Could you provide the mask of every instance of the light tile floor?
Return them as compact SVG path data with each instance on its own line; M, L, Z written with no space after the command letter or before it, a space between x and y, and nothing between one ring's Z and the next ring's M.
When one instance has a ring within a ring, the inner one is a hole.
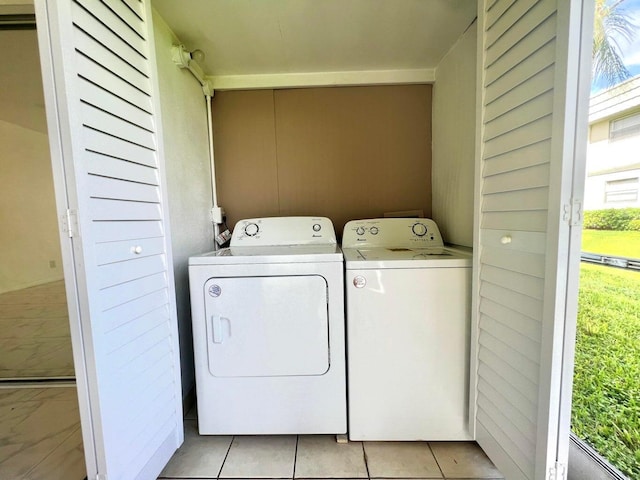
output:
M64 282L61 280L29 288L0 294L0 378L69 377L74 376L73 360Z
M57 388L36 388L0 389L0 479L23 480L83 480L86 474L77 398L75 387L59 387Z
M158 478L165 479L257 479L261 478L286 479L432 479L502 479L501 475L475 442L350 442L346 444L337 444L334 436L325 435L273 436L200 436L197 431L197 420L185 419L185 442Z

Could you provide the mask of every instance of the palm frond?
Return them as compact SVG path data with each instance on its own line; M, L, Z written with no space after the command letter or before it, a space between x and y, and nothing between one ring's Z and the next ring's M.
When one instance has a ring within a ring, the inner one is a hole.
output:
M594 34L592 54L593 60L593 77L595 81L603 81L609 86L615 85L631 76L622 59L621 54L620 41L630 42L634 39L637 28L626 11L622 7L625 0L612 1L608 0L595 0L596 5L594 25Z

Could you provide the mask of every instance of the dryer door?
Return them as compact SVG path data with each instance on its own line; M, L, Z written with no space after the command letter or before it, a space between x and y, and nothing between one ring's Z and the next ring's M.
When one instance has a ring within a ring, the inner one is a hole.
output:
M209 372L216 377L248 377L321 375L327 372L329 365L329 341L326 280L320 275L298 276L244 277L211 278L204 285Z

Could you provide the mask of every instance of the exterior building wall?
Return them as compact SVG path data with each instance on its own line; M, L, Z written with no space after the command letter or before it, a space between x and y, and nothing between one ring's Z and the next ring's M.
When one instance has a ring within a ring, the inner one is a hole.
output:
M640 105L635 108L619 112L613 117L591 123L589 131L589 143L587 151L587 173L585 187L584 210L591 210L611 208L640 207L640 132L616 138L611 133L612 122L633 115L640 115Z

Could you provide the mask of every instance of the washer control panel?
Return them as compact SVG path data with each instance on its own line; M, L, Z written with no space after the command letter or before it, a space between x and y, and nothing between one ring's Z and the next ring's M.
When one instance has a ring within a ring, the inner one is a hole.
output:
M233 231L231 242L231 246L276 246L318 244L337 244L334 227L331 220L325 217L265 217L263 218L245 219L237 222Z
M347 223L344 228L342 242L342 248L359 248L364 246L373 247L399 247L416 248L443 247L443 240L436 224L432 219L412 218L383 218L379 219L355 220Z

